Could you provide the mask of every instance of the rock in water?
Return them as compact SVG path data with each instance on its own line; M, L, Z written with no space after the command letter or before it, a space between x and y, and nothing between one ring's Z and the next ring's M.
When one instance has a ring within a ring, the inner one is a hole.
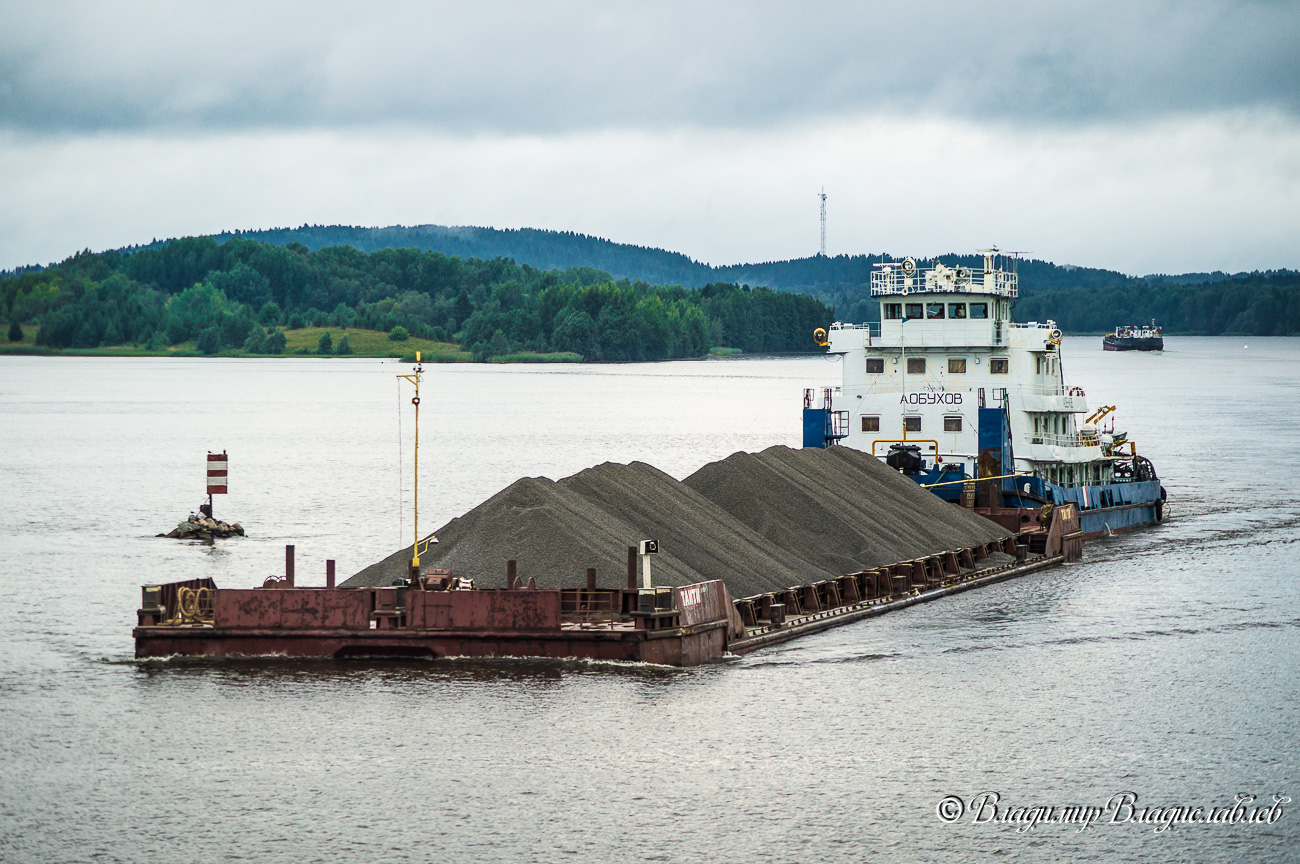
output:
M180 523L169 533L157 535L161 537L210 541L216 538L226 538L234 536L244 536L245 532L240 523L227 523L202 515L197 516L191 515L187 520Z

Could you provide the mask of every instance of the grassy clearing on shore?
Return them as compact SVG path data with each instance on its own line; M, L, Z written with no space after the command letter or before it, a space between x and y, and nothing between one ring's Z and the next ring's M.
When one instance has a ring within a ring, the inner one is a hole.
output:
M466 362L472 360L472 355L453 343L439 342L411 337L402 341L391 341L383 331L329 327L309 327L296 330L284 330L286 338L285 354L302 356L304 348L308 354L315 355L321 335L329 331L335 352L346 335L352 352L350 356L361 357L409 357L413 359L416 351L421 352L423 360L431 362Z
M491 357L489 362L496 363L578 363L583 361L583 355L571 352L556 352L548 353L526 352L517 352L511 354Z

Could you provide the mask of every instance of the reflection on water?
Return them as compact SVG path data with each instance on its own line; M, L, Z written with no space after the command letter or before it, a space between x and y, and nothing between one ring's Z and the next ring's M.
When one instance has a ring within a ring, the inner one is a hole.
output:
M1289 459L1300 352L1291 340L1253 340L1248 353L1230 340L1170 338L1164 356L1105 354L1090 340L1067 339L1063 356L1071 383L1120 408L1120 421L1156 465L1171 497L1163 526L1090 544L1083 563L979 589L701 669L551 660L302 661L277 658L135 662L129 636L142 582L207 576L228 587L254 586L283 567L283 544L297 544L299 580L323 583L325 558L338 559L340 578L390 553L409 538L409 453L399 459L397 365L372 361L229 361L0 358L0 771L0 860L17 862L654 860L680 862L1006 860L1286 861L1300 840L1300 810L1265 826L1095 827L1091 830L940 823L937 801L992 790L1025 805L1096 803L1129 789L1154 806L1225 804L1238 792L1300 796L1300 710L1293 682L1299 660L1300 460ZM745 360L566 368L437 367L429 372L421 501L431 529L524 475L563 476L604 460L646 460L680 477L735 450L798 443L801 388L837 382L839 366L822 358ZM206 450L231 453L231 495L217 499L218 515L243 522L250 536L208 547L154 538L198 506Z

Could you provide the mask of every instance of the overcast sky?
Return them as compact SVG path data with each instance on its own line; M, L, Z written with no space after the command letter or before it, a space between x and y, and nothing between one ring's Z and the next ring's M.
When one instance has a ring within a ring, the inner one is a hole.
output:
M818 251L818 189L828 193L827 253L933 254L998 244L1043 258L1141 273L1300 266L1300 2L1073 2L1072 3L649 3L85 4L0 2L0 267L54 261L86 246L95 250L179 235L307 223L482 225L570 230L678 251L717 264L797 257Z

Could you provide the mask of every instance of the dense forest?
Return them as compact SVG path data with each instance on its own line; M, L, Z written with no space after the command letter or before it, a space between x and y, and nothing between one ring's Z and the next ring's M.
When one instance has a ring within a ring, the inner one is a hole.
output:
M878 320L878 303L869 297L870 273L874 264L897 259L885 255L817 256L765 263L709 266L676 252L618 243L573 232L424 225L377 227L305 226L215 235L218 243L248 238L280 246L296 242L312 250L335 246L352 246L366 252L405 246L487 261L502 257L539 269L595 268L619 279L694 287L723 284L750 284L806 294L832 308L837 319L857 322ZM1069 331L1104 331L1122 323L1156 319L1171 333L1300 334L1300 321L1294 313L1300 274L1290 271L1230 275L1222 272L1137 277L1111 270L1058 264L1030 258L1017 261L1022 297L1014 315L1021 320L1054 319ZM977 256L949 254L932 259L952 265L981 266Z
M1017 320L1055 320L1064 330L1075 332L1104 332L1124 323L1145 323L1153 319L1168 333L1209 335L1246 334L1258 336L1300 335L1300 273L1291 270L1238 275L1219 281L1192 283L1157 277L1104 286L1084 286L1023 294L1014 309Z
M264 354L284 351L285 331L303 327L358 328L459 344L478 359L525 353L569 352L593 360L642 360L697 356L722 346L753 352L810 351L809 332L833 319L857 322L878 320L878 303L868 295L872 265L895 259L879 255L834 256L712 268L676 253L563 232L431 226L368 228L305 225L300 227L168 241L94 254L86 251L55 265L0 274L0 312L10 323L9 338L22 337L18 322L39 325L36 343L54 348L137 345L147 350L194 341L207 353L235 349ZM1135 277L1116 272L1027 259L1016 262L1022 294L1013 313L1018 320L1054 320L1069 332L1101 332L1120 324L1156 320L1171 334L1300 335L1300 272L1284 271L1230 275L1222 272ZM974 255L946 255L933 259L952 265L983 266Z
M303 225L297 228L279 228L212 235L219 244L241 237L281 246L298 243L313 251L331 246L351 246L367 253L387 248L415 248L463 258L506 258L544 270L588 266L611 274L615 278L699 288L710 283L749 284L813 294L864 293L874 264L895 259L885 255L810 256L805 258L749 264L710 266L676 252L615 242L583 234L535 229L499 229L478 227L432 225L373 227ZM1023 283L1038 288L1107 284L1132 278L1114 271L1057 264L1027 258L1019 263ZM975 265L981 260L972 254L939 256L944 263Z
M754 352L812 351L811 330L829 324L833 311L809 296L723 282L688 289L614 278L589 266L549 271L505 259L466 259L410 248L364 251L345 245L310 250L297 241L280 246L239 237L223 243L201 236L129 250L79 254L51 267L7 274L0 279L0 310L10 323L10 340L20 324L40 324L35 343L53 348L87 348L127 344L153 349L194 340L205 354L233 349L272 355L284 351L285 331L308 326L385 331L395 340L414 337L458 343L480 360L520 353L570 352L592 360L652 360L700 356L719 346Z

